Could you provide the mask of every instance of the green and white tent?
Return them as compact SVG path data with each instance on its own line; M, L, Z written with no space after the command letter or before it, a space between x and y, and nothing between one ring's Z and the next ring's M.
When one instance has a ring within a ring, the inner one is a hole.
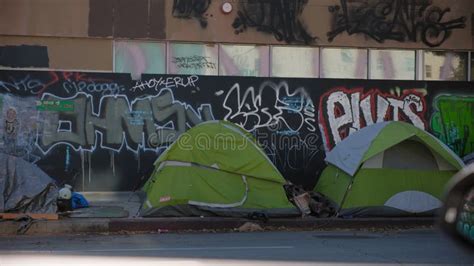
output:
M244 217L255 212L264 213L268 216L289 216L298 215L299 211L288 201L283 186L286 181L258 145L252 135L232 123L221 121L209 121L192 128L178 138L158 159L155 163L155 170L142 189L147 194L141 210L141 216L221 216Z
M424 215L433 214L441 205L442 193L447 182L463 165L462 160L445 145L432 135L408 123L394 121L375 124L364 128L351 135L341 142L331 151L327 153L326 160L328 165L321 175L315 189L336 203L339 207L339 215L356 217L373 216L389 216Z

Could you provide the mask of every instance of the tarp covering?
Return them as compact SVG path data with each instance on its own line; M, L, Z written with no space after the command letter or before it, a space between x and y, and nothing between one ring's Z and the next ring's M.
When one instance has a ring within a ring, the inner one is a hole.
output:
M37 166L26 161L20 158L0 153L0 212L38 213L56 213L57 209L56 201L58 194L58 189L53 180Z

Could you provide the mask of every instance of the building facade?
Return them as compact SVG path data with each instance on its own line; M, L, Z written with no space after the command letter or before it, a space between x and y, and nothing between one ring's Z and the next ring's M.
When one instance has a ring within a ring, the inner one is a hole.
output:
M286 1L216 0L0 0L0 74L2 131L1 150L37 164L48 173L62 182L72 183L80 190L131 190L138 186L156 158L181 134L191 127L207 120L224 119L239 124L257 137L271 159L287 179L311 189L324 167L325 153L346 137L361 128L380 121L399 120L409 122L434 134L462 158L474 154L474 3L470 0L290 0Z

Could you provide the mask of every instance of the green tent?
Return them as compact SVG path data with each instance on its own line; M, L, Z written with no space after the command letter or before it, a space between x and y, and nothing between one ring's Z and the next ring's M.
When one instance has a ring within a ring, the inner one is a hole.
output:
M331 151L326 154L326 161L329 165L322 173L314 191L321 193L336 203L339 207L339 214L343 216L361 217L368 216L387 216L426 215L431 214L441 206L441 197L446 183L457 171L463 167L463 162L445 145L428 133L410 124L402 122L383 122L366 127L353 134L341 142Z
M286 181L257 144L252 135L232 123L221 121L209 121L192 128L178 138L158 159L155 163L155 170L142 189L147 194L141 210L141 216L221 216L244 217L255 212L264 213L268 216L289 216L298 215L299 211L288 201L283 186Z

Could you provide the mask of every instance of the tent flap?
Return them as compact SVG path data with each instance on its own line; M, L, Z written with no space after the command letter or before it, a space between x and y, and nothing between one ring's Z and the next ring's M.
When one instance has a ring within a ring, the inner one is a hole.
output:
M361 163L364 155L370 147L372 143L373 139L377 137L382 129L389 123L385 122L383 123L378 123L368 127L366 127L354 133L348 138L343 141L336 146L332 151L326 154L326 158L325 160L329 163L334 165L348 174L352 176L354 175Z

